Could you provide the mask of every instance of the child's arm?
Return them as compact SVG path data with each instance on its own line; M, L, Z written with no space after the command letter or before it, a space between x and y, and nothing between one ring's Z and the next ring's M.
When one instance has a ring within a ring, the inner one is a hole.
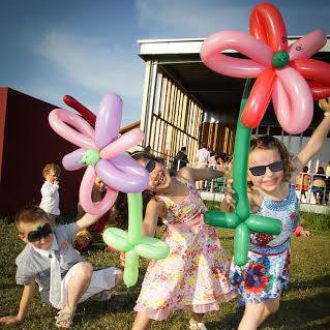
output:
M223 175L223 173L217 170L210 168L195 168L185 167L179 170L178 174L179 176L189 181L193 181L208 180L215 179Z
M161 203L153 199L151 199L147 205L146 210L146 211L143 223L142 232L143 230L143 235L153 237L155 233L159 216L161 215L161 211L162 207L161 208Z
M102 216L104 214L98 215L94 215L87 213L85 213L80 219L76 221L76 225L78 226L78 231L89 227L93 224L97 222Z
M319 107L323 110L325 115L323 119L311 136L306 145L301 151L298 155L298 158L302 166L306 165L310 159L320 151L324 142L329 132L330 128L330 97L327 99L323 99L319 101Z
M16 323L22 321L25 316L27 313L29 305L34 293L36 283L33 279L31 282L25 285L23 291L22 296L20 301L19 310L16 316L7 316L0 318L0 323L7 324L5 325Z

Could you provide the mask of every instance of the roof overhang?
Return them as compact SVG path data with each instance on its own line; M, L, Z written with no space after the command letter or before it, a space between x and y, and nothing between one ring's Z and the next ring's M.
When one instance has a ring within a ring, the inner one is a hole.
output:
M201 38L197 39L169 39L137 40L140 47L139 56L145 61L156 61L159 69L167 75L176 83L184 89L193 99L199 103L204 110L212 112L234 113L238 113L241 98L245 82L245 80L241 79L226 77L209 70L201 61L200 56L200 50L204 39ZM330 63L330 36L328 36L326 45L312 58L321 60ZM264 120L267 124L272 123L278 125L272 110L267 112ZM315 111L312 127L318 122L322 115L321 111ZM235 51L231 50L226 52L236 57L244 57ZM288 38L290 45L299 38L299 36L293 36Z

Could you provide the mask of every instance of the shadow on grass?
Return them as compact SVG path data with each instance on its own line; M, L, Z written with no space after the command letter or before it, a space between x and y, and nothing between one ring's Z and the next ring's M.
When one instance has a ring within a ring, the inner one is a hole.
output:
M326 275L324 276L315 278L311 280L303 281L297 281L297 280L290 282L288 291L292 291L297 289L314 288L318 288L316 287L323 288L321 287L328 288L330 287L330 275Z
M330 329L329 304L329 295L326 293L322 293L303 299L282 300L279 311L263 323L260 329L308 329ZM223 318L218 321L208 322L206 325L208 329L228 329L226 330L237 329L239 323L243 315L244 308L238 306L236 312L228 314Z

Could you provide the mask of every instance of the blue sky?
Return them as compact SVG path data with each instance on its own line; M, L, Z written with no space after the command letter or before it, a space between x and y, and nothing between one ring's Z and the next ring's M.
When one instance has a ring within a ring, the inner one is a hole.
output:
M0 13L0 86L15 89L59 106L63 106L62 97L66 93L74 96L93 111L97 112L99 102L102 95L108 92L116 92L124 99L123 123L126 124L140 119L144 77L144 63L138 56L138 39L183 38L194 38L205 37L214 32L224 30L233 30L248 31L248 20L251 9L259 1L245 0L125 0L118 1L108 0L24 0L1 0ZM318 28L330 33L330 1L326 0L280 0L271 2L280 9L286 23L289 35L301 35Z

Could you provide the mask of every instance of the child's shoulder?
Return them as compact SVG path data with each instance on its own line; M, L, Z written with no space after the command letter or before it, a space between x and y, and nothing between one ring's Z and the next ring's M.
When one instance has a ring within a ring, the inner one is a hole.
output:
M21 265L31 263L31 261L33 257L33 253L34 251L31 245L30 244L26 244L23 250L17 255L15 263L18 265Z

